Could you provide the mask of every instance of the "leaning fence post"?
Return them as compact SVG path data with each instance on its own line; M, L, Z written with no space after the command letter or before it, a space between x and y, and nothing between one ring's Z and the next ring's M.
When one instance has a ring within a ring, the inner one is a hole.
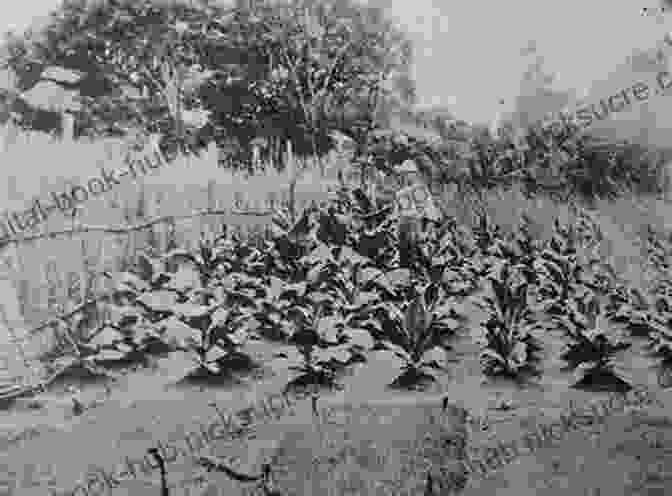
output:
M290 183L289 186L289 201L290 217L293 225L296 221L296 217L297 215L295 201L295 194L297 178L297 169L295 159L293 154L291 141L287 139L287 171Z

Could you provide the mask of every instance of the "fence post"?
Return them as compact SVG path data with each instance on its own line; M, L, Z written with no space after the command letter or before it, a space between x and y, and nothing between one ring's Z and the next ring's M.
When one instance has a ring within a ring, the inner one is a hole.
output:
M166 241L165 231L166 227L164 223L154 225L149 228L151 237L150 241L151 247L161 253L165 253L165 239ZM160 201L161 192L157 191L152 197L147 200L147 218L150 219L156 218L161 216L161 199Z
M74 116L69 113L65 111L61 113L62 117L62 127L63 131L62 136L62 140L67 143L71 143L74 142Z
M297 178L297 169L293 153L291 141L287 140L287 159L286 167L290 183L289 186L289 203L290 217L293 225L296 221L296 215L295 194Z
M663 192L663 200L668 203L672 198L672 161L670 161L661 166L661 185Z
M208 210L217 210L218 204L215 188L216 184L215 180L209 179L207 187L207 206ZM208 221L208 225L210 232L213 236L213 239L217 237L220 233L219 224L214 216L212 216L212 219Z

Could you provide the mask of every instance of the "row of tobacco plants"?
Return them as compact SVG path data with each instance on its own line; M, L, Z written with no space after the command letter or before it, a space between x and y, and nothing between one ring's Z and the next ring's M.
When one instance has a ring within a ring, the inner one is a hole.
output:
M660 280L646 296L628 287L596 253L602 235L588 213L577 209L576 220L565 226L556 220L552 237L542 241L531 234L529 219L523 218L512 234L505 234L483 210L474 229L459 225L453 219L412 221L400 218L392 205L371 201L362 190L342 187L337 198L306 210L294 223L285 212L278 212L270 239L241 240L227 233L215 239L202 239L197 251L174 250L161 255L142 254L132 270L112 275L114 290L104 304L109 319L89 332L69 332L77 364L98 373L119 365L142 361L152 355L184 350L193 356L194 368L189 377L218 378L257 364L242 350L248 340L265 340L290 346L296 352L282 354L298 372L287 388L304 386L339 387L339 373L381 349L391 351L404 363L403 372L389 383L394 388L416 388L433 381L446 365L436 358L470 327L461 303L469 297L486 312L482 361L485 375L505 375L517 381L539 375L544 333L561 332L567 337L567 349L562 357L568 364L568 370L585 369L576 386L627 389L631 387L614 370L613 355L631 346L631 338L648 338L653 353L661 357L661 367L672 366L671 334L672 308L667 247L661 237L652 232L650 245ZM623 323L631 332L620 340L613 330ZM199 276L188 277L187 265Z

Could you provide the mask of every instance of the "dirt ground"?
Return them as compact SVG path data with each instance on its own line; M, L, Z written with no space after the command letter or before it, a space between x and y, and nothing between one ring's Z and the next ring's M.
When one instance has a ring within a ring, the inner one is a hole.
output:
M273 456L277 469L276 480L284 495L326 494L421 494L426 466L417 465L421 456L418 442L426 434L436 437L441 395L448 395L451 402L469 410L472 415L488 419L489 428L470 432L474 446L520 438L531 424L549 422L567 410L570 400L583 404L608 397L606 393L588 393L570 388L576 377L559 370L564 364L556 358L564 344L559 334L547 333L543 338L546 357L543 364L543 375L536 385L521 389L505 381L484 381L478 358L481 335L477 324L481 316L469 303L465 308L473 318L470 330L456 341L455 348L444 356L447 373L437 375L438 381L425 392L396 393L385 388L400 371L399 362L387 351L371 352L369 363L353 365L342 381L343 391L321 395L319 405L331 421L314 422L309 399L296 402L294 415L256 427L255 438L244 442L216 442L211 452L207 447L202 453L238 457L238 470L257 474L263 462ZM140 459L151 445L197 430L197 422L210 423L217 414L208 403L215 400L221 410L235 411L263 395L280 391L292 376L283 360L272 356L283 347L255 341L244 350L264 365L262 372L216 388L175 385L190 365L187 359L176 356L158 360L156 367L131 371L115 380L108 398L102 383L85 383L73 378L53 384L49 392L37 397L39 409L32 399L21 399L2 413L2 468L4 481L0 495L45 495L50 489L71 490L90 468L99 467L113 468L127 457ZM618 361L618 370L632 385L647 386L665 406L649 406L645 414L629 412L613 414L604 424L571 432L562 440L515 461L484 478L471 478L463 492L464 496L498 495L672 495L672 478L665 479L668 459L665 441L672 438L665 423L650 420L666 418L672 405L672 394L658 388L652 362L638 343ZM171 494L237 495L251 492L223 474L207 474L210 483L173 488ZM110 491L106 489L88 493L119 495L160 494L158 471ZM189 458L168 465L170 483L178 485L199 472ZM81 388L76 397L89 408L80 416L73 416L68 384ZM658 434L658 445L641 440L644 431ZM457 429L458 421L450 418L440 429ZM511 403L508 410L499 409L505 400Z

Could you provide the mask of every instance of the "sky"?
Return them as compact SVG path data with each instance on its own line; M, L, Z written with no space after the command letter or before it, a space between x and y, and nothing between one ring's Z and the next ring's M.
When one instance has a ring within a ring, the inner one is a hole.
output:
M666 16L667 22L659 25L653 18L640 15L642 8L656 9L659 0L633 0L618 2L611 0L566 0L562 2L545 2L537 0L509 0L505 2L471 2L463 0L386 0L390 13L409 33L415 45L416 62L414 70L420 103L447 106L458 118L471 122L489 122L502 107L497 103L503 98L508 106L517 94L525 62L519 51L532 40L536 41L539 54L544 56L546 69L557 74L557 89L575 89L580 93L594 81L604 78L636 48L646 49L655 45L665 32L672 29L672 13ZM43 16L59 5L60 0L22 0L18 2L0 2L0 28L23 30L36 16Z

